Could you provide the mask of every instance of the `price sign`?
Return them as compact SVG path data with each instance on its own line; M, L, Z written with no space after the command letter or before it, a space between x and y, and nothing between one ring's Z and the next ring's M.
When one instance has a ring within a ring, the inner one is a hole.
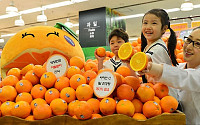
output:
M109 96L114 90L116 85L116 81L117 82L114 74L110 71L105 71L101 72L96 78L93 86L94 93L97 97L102 98Z
M47 71L47 72L51 72L54 73L57 78L62 76L65 75L68 67L68 62L64 56L57 54L55 54L48 58L46 67Z

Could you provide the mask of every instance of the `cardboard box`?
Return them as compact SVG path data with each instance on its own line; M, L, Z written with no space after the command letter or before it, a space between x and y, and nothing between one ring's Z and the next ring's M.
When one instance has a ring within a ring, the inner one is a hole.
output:
M19 118L11 116L5 116L0 118L0 125L153 125L165 125L163 124L172 125L185 125L186 123L186 121L185 114L179 111L176 111L176 113L166 114L162 114L158 116L148 119L144 121L135 120L130 117L124 115L118 114L111 115L109 116L105 116L101 118L97 119L83 120L85 121L78 120L71 117L67 115L57 116L55 116L45 120L41 120L29 121Z

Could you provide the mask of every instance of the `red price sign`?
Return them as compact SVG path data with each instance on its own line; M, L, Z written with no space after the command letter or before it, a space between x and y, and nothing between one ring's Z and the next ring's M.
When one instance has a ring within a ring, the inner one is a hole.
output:
M108 71L104 71L102 72L96 77L93 88L94 89L94 93L97 97L102 98L109 96L114 90L116 85L116 79L114 74L112 73L114 72Z
M51 72L54 73L57 78L65 75L68 67L68 62L64 56L57 54L55 54L48 58L46 67L47 71L47 72Z

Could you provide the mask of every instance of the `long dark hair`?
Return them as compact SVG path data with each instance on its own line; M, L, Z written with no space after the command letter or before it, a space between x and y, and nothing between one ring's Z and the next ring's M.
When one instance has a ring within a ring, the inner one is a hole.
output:
M175 32L170 27L169 17L166 11L162 9L153 9L151 10L146 13L145 14L143 17L144 18L145 15L149 14L153 14L161 19L161 23L162 25L161 29L165 28L163 27L167 25L169 30L170 30L171 33L169 39L168 38L168 42L167 46L169 55L171 59L172 63L174 66L178 65L178 62L176 60L176 56L174 52L175 52L177 41ZM147 45L147 41L142 32L141 34L141 51L144 51L144 49ZM143 21L143 19L141 20Z

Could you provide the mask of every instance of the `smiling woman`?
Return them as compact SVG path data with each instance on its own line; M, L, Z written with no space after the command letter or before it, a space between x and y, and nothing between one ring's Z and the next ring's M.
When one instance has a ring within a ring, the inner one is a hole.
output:
M21 68L29 64L38 64L43 65L41 64L45 63L49 56L50 56L54 54L60 54L64 56L69 61L70 58L74 56L78 56L82 58L84 61L84 55L81 47L74 35L70 35L73 33L71 32L67 32L62 30L58 28L47 26L36 26L38 27L33 27L25 29L19 32L8 41L5 46L2 53L1 60L1 65L2 77L5 77L7 71L11 68L18 67L16 68ZM61 23L56 25L61 25L58 27L63 27Z

